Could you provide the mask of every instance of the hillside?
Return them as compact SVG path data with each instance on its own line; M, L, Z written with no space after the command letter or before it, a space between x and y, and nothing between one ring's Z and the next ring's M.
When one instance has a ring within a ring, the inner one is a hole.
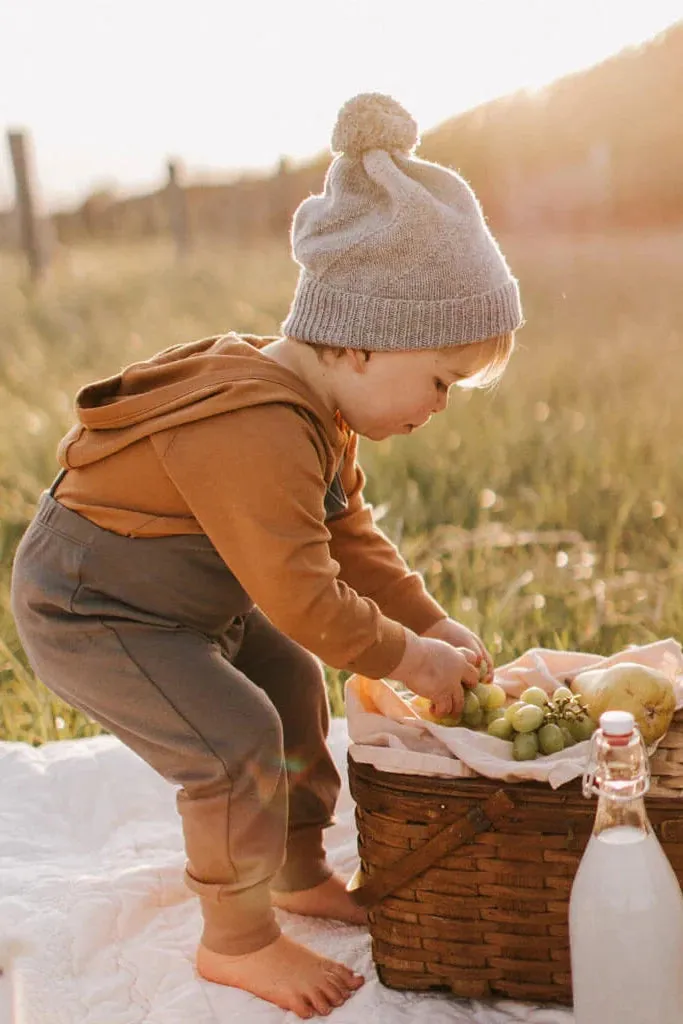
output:
M490 103L452 120L425 136L420 154L458 168L478 190L491 219L514 226L541 223L579 227L606 224L626 226L683 222L683 21L645 45L624 51L586 71L566 77L535 94L521 93Z
M550 228L589 230L619 227L664 227L683 224L683 139L680 128L683 111L683 20L641 47L628 49L585 71L565 77L535 93L520 92L489 103L450 120L424 136L418 155L456 167L472 184L482 200L488 218L496 229L531 230ZM275 176L248 175L222 184L190 184L186 190L188 220L191 233L242 241L286 233L294 209L307 194L320 189L330 156L326 154L295 168L283 161ZM167 233L169 217L164 188L154 194L122 199L106 194L91 195L78 209L52 217L57 238L65 243L85 238L126 239Z

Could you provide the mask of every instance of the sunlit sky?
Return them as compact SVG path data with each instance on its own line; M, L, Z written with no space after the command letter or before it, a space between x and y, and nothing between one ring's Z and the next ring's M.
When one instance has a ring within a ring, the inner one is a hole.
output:
M6 0L0 13L0 129L24 127L31 131L38 181L44 202L51 206L73 203L95 188L114 186L129 192L159 186L167 156L181 156L189 177L213 176L239 168L271 168L283 154L297 161L325 150L338 107L355 92L374 90L392 93L414 114L424 132L464 109L520 88L534 88L653 36L682 16L680 0L387 0L147 0ZM6 142L0 158L0 205L8 204L14 192Z

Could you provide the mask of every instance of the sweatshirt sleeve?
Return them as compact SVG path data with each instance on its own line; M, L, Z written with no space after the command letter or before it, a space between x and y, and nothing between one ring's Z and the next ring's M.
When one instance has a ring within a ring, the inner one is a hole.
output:
M358 593L372 599L385 615L420 634L448 614L427 592L421 576L411 571L395 546L375 525L372 518L372 507L363 500L364 475L357 459L358 435L351 434L340 475L348 503L346 510L328 521L331 536L330 551L340 567L340 577Z
M339 566L330 553L330 534L325 524L324 451L313 425L292 406L274 404L246 408L187 424L156 439L155 445L163 466L207 536L248 594L278 629L334 667L377 677L389 674L401 660L406 645L403 626L382 614L374 600L359 596L348 583L339 579Z

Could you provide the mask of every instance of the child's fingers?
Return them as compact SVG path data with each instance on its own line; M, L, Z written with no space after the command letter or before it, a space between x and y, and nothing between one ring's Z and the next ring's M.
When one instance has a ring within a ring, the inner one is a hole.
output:
M466 647L456 648L464 660L461 681L463 685L472 686L476 685L480 680L480 671L481 657L470 648Z
M463 666L462 679L462 684L472 687L476 686L479 681L479 670L476 664L466 661Z
M482 660L481 656L468 647L456 648L463 656L466 660L467 668L471 668L475 671L473 676L463 671L462 681L462 685L470 687L475 685L482 680L480 676Z
M492 682L494 675L494 670L495 666L492 658L488 651L484 648L484 658L483 662L486 668L486 679Z
M458 717L461 713L463 702L463 695L461 686L449 692L444 692L433 698L430 709L433 715L440 718L447 717Z
M482 645L481 653L477 653L470 648L466 647L457 648L466 659L469 665L475 667L476 671L476 679L472 680L471 676L463 674L462 684L469 686L473 686L480 682L490 683L493 681L494 669L493 661L487 650Z
M470 664L477 666L480 662L482 657L481 653L475 651L468 647L461 647L457 648Z
M492 681L494 669L494 665L493 660L490 654L479 638L475 636L474 639L476 642L478 654L477 653L476 663L480 673L480 681Z
M474 632L467 629L468 639L466 647L475 653L476 657L480 659L485 656L486 651L482 641L480 639Z
M439 698L435 698L430 705L430 711L433 716L439 718L450 716L453 710L452 701L451 697L443 697Z
M478 655L477 664L485 666L487 675L492 675L494 667L493 660L490 654L484 644L476 634L472 634L473 641Z

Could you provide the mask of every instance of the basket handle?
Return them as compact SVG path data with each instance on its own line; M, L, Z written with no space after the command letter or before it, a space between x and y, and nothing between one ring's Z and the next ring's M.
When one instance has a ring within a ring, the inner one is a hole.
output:
M496 826L511 815L516 806L513 800L501 789L497 791L482 804L474 806L464 816L449 824L416 850L412 851L396 863L375 872L365 881L357 885L354 878L347 887L355 902L360 906L371 907L395 890L422 873L443 856L466 843L477 834Z

